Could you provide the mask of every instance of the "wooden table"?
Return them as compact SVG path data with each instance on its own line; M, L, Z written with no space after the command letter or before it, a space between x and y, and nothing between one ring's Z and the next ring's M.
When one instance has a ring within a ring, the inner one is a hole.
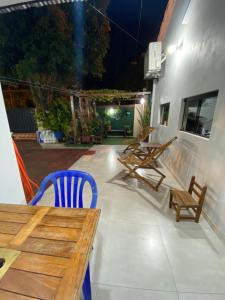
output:
M145 142L141 142L140 145L142 148L145 148L149 150L150 149L154 149L159 148L163 145L159 143L151 143Z
M90 209L77 209L46 207L36 206L33 207L29 206L0 204L0 247L22 251L4 275L0 281L0 300L32 300L36 299L55 300L73 300L79 299L81 289L88 261L100 214L100 210Z
M162 145L159 143L153 143L145 142L141 142L140 144L142 148L160 148Z

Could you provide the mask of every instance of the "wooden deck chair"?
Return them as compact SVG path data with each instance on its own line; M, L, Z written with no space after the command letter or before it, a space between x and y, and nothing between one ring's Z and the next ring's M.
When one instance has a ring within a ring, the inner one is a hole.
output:
M150 151L144 155L145 154L140 155L136 153L132 153L123 159L124 158L118 158L118 161L126 167L129 171L128 175L126 176L133 175L137 178L142 180L148 185L152 188L157 191L162 182L166 176L161 172L157 169L156 164L157 166L157 161L159 158L165 151L177 138L178 137L174 137L166 143L164 144L159 148L155 148ZM161 176L158 182L154 185L146 178L138 173L138 169L152 169Z
M146 127L148 128L143 128L141 132L137 138L137 142L136 143L132 143L127 146L124 150L123 153L132 152L136 151L140 147L140 143L145 141L148 136L152 133L155 128L151 127Z

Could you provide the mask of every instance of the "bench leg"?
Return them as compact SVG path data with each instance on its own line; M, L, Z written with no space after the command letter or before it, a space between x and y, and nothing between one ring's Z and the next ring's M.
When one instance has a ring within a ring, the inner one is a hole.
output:
M90 269L89 264L88 264L84 280L82 290L83 290L84 300L92 300L91 288L90 275Z
M195 222L198 223L199 221L202 209L200 208L198 208L196 212Z
M176 212L176 222L179 222L180 220L180 209L181 208L177 207Z

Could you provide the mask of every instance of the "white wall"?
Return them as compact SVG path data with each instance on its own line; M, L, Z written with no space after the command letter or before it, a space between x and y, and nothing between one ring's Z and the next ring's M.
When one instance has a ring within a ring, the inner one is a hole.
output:
M170 150L171 154L164 157L164 161L184 185L187 186L192 175L196 175L199 182L208 186L207 198L204 206L204 210L214 225L225 235L225 0L219 0L177 0L173 18L163 46L164 50L171 44L179 44L183 41L183 46L173 54L167 56L164 76L157 82L153 125L158 127L157 133L155 134L154 138L162 142L173 136L177 135L179 139ZM215 90L219 90L210 140L179 131L182 111L182 99L188 97L209 92ZM170 102L169 127L159 126L159 105L166 102ZM186 17L188 24L182 26L182 21L190 1L189 13Z
M21 181L18 167L13 146L7 117L2 92L1 85L0 88L0 203L9 203L22 204L26 204L25 199L24 193Z

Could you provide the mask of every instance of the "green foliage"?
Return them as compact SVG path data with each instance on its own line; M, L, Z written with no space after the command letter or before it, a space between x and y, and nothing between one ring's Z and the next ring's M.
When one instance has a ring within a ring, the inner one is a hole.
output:
M108 20L104 18L98 13L93 10L89 5L85 5L85 20L84 35L86 43L84 50L85 54L84 71L88 74L92 75L95 78L101 78L105 71L104 62L105 57L107 53L109 46L109 40L110 24ZM106 14L107 10L110 0L95 0L94 4L102 13Z
M89 125L88 123L89 134L93 135L97 135L101 129L101 122L99 118L97 117L93 119Z
M92 75L90 76L101 78L104 71L104 59L108 49L109 43L109 33L110 29L109 22L104 18L95 12L87 3L83 2L84 18L84 25L81 29L80 38L76 40L76 22L75 13L81 3L73 3L61 5L55 5L15 12L10 14L0 16L0 74L4 76L14 77L32 82L56 86L62 88L70 88L82 84L76 81L78 71L76 68L80 67L76 61L79 52L83 52L83 62L81 66L81 76ZM46 107L52 100L56 96L53 91L45 90L38 88L31 88L34 100L38 108L46 110ZM108 0L96 0L96 5L101 11L105 13L108 6ZM76 43L77 40L84 40L83 44Z
M98 103L111 102L116 99L123 100L127 100L136 95L136 93L123 90L107 89L99 89L95 90L82 90L81 89L80 94L86 95L84 96L89 97L94 100L98 102Z
M106 114L108 113L104 113L102 121L103 121L103 125L104 127L111 126L111 124L110 117Z
M83 137L84 136L95 135L101 134L100 133L102 129L102 123L100 118L97 117L95 118L83 125L82 129L81 127L81 123L80 125L80 129L82 132Z
M148 127L149 127L150 123L151 107L150 109L149 105L145 105L144 110L142 111L138 109L139 118L138 122L141 128L144 129Z
M69 103L66 99L58 98L53 101L48 110L44 111L40 111L36 113L36 117L38 121L42 123L42 125L45 129L49 129L53 131L62 131L66 137L69 136L71 128L71 119L72 119L70 107Z

